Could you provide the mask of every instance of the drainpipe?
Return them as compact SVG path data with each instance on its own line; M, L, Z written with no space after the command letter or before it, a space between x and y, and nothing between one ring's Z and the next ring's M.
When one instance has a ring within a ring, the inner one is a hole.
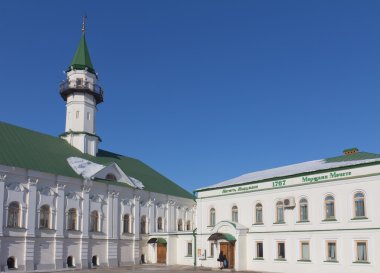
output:
M197 232L196 234L197 228L195 228L192 233L194 240L194 266L195 268L197 264L196 260L197 262L197 251L196 253L197 247L197 243L196 238Z

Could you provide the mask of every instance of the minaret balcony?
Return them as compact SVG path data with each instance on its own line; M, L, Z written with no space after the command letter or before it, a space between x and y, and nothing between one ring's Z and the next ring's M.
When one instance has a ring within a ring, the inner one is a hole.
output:
M68 96L73 93L87 93L91 95L95 98L97 104L103 102L103 90L99 85L86 81L73 81L65 80L59 85L61 97L66 101Z

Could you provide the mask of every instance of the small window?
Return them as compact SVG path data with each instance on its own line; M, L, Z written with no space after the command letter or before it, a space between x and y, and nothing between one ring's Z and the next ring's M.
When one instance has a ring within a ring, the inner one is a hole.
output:
M215 208L211 208L210 211L210 226L215 226L215 215L216 217L215 212Z
M76 81L76 86L78 87L82 87L83 85L83 79L81 78L77 78Z
M285 260L285 243L283 242L278 242L277 245L277 259L281 260Z
M49 229L50 227L50 207L47 205L42 205L40 209L40 228L45 229Z
M79 117L79 111L76 111L76 119L80 118Z
M300 243L301 250L300 248L300 250L301 254L300 252L300 260L303 261L310 261L310 251L309 242L304 242L306 241Z
M259 259L263 259L263 242L256 242L256 258Z
M276 204L276 223L284 223L284 205L282 201L278 201Z
M255 211L255 223L258 224L262 224L263 222L263 208L261 203L257 203L259 204L256 204Z
M214 257L216 248L216 243L210 243L210 257Z
M98 258L95 254L92 258L92 265L94 266L98 266L99 265Z
M232 221L234 222L238 222L238 208L237 206L233 206L232 209Z
M191 222L189 219L186 223L186 230L189 231L191 230Z
M329 241L327 242L326 259L328 261L333 261L333 262L337 261L337 255L336 242L334 241Z
M187 242L187 256L192 256L192 242Z
M73 257L71 256L70 255L67 259L67 266L70 267L75 267L75 262Z
M90 225L90 230L93 232L99 232L99 215L98 211L92 211L91 214L90 223L91 227Z
M368 262L367 244L367 241L356 241L356 262Z
M110 173L106 175L105 179L108 180L113 181L117 181L117 179L115 175L111 173Z
M90 112L87 112L87 120L90 120Z
M70 230L76 230L77 228L77 210L73 208L68 210L68 216L67 229Z
M147 225L146 217L145 215L141 217L141 221L140 228L141 234L146 234L147 232L146 224Z
M335 220L335 201L333 196L331 195L329 195L325 197L325 219L328 220Z
M158 217L157 222L157 227L158 231L162 231L163 229L163 224L162 217Z
M354 195L355 213L355 217L360 218L360 217L364 217L366 216L365 211L365 197L363 193L361 192L359 192Z
M299 216L300 222L307 222L308 220L308 203L307 199L303 198L302 198L299 203L300 207Z
M8 269L16 269L16 259L13 257L9 257L7 260L7 265Z
M183 223L182 219L180 219L178 220L177 229L179 231L183 231Z
M130 218L129 214L125 214L123 217L123 233L130 233Z
M20 221L21 223L21 213L20 204L17 202L13 202L9 204L8 209L8 221L7 226L13 228L19 227L21 226Z

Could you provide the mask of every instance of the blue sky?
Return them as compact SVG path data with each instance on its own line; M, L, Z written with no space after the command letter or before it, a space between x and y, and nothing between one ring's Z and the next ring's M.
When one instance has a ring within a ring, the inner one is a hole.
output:
M16 1L0 1L0 61L1 99L0 120L53 135L58 135L64 131L65 105L58 93L58 83L66 77L62 71L69 65L80 39L81 15L87 13L87 40L94 65L99 74L100 84L105 88L105 102L98 107L97 132L102 138L101 148L140 159L189 190L222 181L247 172L338 155L346 148L357 147L362 151L380 153L380 1L252 1L152 1Z

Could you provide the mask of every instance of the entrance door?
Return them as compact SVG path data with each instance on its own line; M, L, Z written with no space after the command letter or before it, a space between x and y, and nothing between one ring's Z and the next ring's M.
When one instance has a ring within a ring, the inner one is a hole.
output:
M167 252L166 244L157 243L157 263L161 263L166 264L166 250Z
M223 254L226 255L226 258L228 262L228 268L234 268L234 245L230 243L225 242L221 242L220 245L220 251L223 251Z

